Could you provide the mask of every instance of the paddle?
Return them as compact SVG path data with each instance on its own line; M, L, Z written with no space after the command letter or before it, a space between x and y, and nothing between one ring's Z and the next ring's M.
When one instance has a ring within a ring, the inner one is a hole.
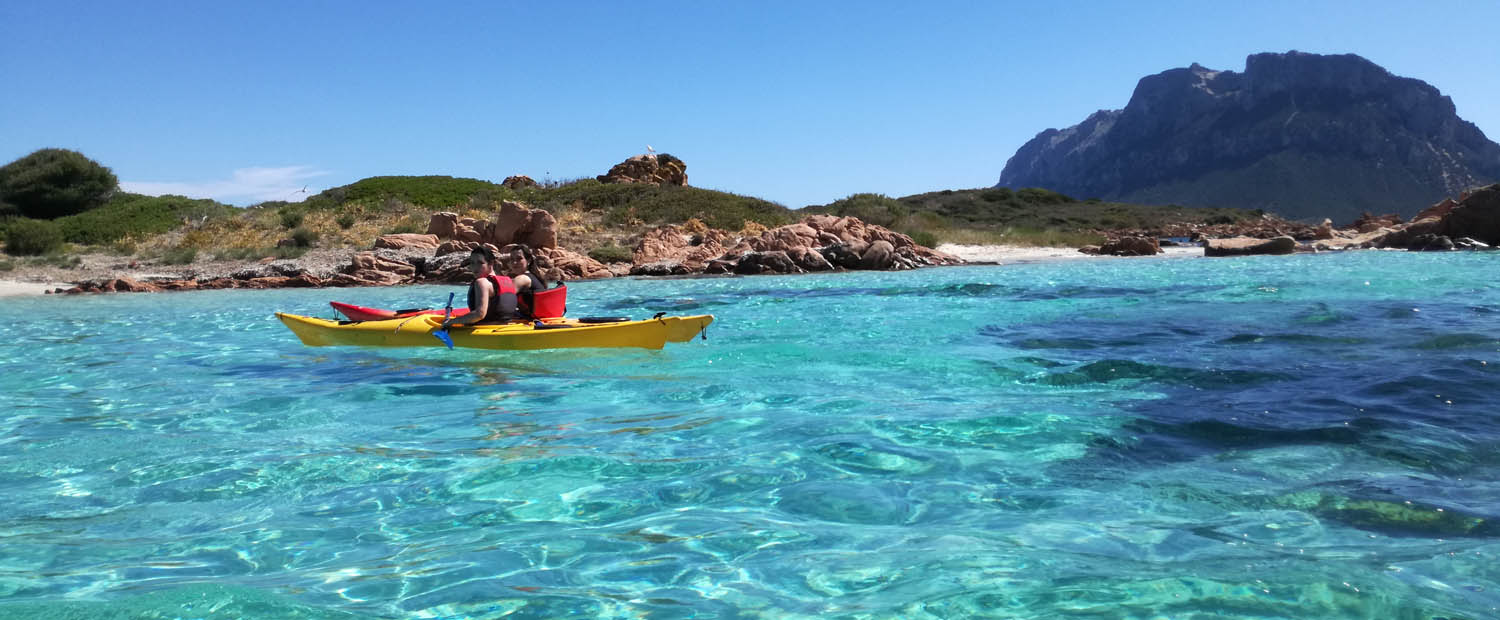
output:
M454 349L454 344L452 339L445 328L433 331L432 334L446 345L449 350ZM454 293L450 292L450 296L446 305L444 319L445 323L452 315Z

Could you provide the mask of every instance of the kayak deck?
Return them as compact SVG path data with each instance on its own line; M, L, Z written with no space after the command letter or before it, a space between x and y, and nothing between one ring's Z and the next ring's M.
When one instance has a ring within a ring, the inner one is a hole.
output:
M456 347L502 350L533 350L557 348L629 347L660 349L668 342L687 342L699 334L715 319L711 314L680 317L662 317L642 320L604 323L586 323L571 319L547 319L541 328L530 322L514 322L505 324L452 327L447 331ZM442 317L430 315L367 321L336 321L279 312L275 314L306 346L441 347L446 345L432 334L441 325Z

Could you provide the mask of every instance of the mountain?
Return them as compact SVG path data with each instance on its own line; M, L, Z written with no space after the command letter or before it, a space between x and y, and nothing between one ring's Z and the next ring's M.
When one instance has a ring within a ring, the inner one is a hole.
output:
M1474 125L1457 117L1452 100L1421 80L1396 76L1357 55L1320 55L1295 52L1249 55L1244 73L1211 70L1195 64L1142 78L1124 109L1098 111L1073 128L1044 130L1018 150L1003 169L997 187L1041 187L1071 195L1127 202L1264 209L1292 219L1333 218L1337 223L1352 220L1362 212L1397 213L1407 217L1447 196L1500 179L1500 147Z

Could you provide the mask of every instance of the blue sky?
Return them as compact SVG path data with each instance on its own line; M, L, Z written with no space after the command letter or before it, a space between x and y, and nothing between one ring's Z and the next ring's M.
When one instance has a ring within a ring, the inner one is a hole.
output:
M1484 2L1208 2L708 2L434 2L431 8L392 2L0 1L0 164L47 146L75 149L112 168L128 190L212 197L241 205L272 199L291 199L370 176L438 174L499 180L514 173L555 180L594 176L650 145L686 161L691 185L766 198L796 209L865 191L896 195L993 185L1014 150L1043 129L1074 125L1095 110L1124 107L1139 77L1197 62L1212 69L1242 71L1246 55L1264 51L1360 54L1398 75L1423 79L1454 99L1459 115L1500 139L1500 52L1493 35L1500 3Z

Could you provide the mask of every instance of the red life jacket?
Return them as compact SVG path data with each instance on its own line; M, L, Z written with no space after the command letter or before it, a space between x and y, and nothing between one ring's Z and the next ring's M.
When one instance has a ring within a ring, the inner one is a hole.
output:
M538 318L555 318L564 316L566 309L566 302L567 290L565 284L559 283L557 287L520 295L518 300L520 309L523 315Z
M518 304L517 289L510 277L492 274L488 277L494 289L486 316L477 322L484 323L502 322L517 318L517 310ZM468 304L470 308L476 308L478 300L475 298L476 286L470 285Z

